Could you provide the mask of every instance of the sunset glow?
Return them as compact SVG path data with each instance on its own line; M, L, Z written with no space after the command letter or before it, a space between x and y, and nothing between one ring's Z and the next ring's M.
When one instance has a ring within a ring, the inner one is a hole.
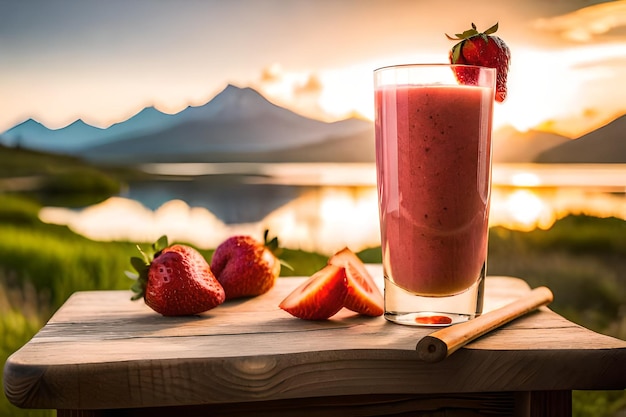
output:
M520 187L537 186L541 184L541 180L536 174L525 172L515 173L511 178L511 183L512 185Z
M516 190L507 197L506 202L507 211L509 212L517 224L517 229L521 228L531 230L538 226L544 212L547 208L540 198L531 191L522 189L523 190ZM555 221L554 217L552 217L551 221Z
M507 101L496 106L494 118L494 128L511 125L521 132L551 123L552 128L562 134L573 138L585 133L602 123L626 110L626 106L621 94L606 94L614 88L622 92L623 86L613 81L626 76L626 65L622 68L595 65L600 62L620 61L626 54L626 44L574 47L560 51L547 51L519 48L515 51L515 58L512 62L508 85L509 95ZM306 115L326 120L336 120L356 114L373 121L373 100L372 69L378 67L374 62L345 68L325 71L319 74L320 88L306 99L293 94L294 86L306 79L306 74L282 74L282 80L280 84L275 80L269 88L259 87L269 98L285 104ZM441 57L434 56L421 59L421 62L441 62ZM314 94L316 100L310 105Z
M230 235L242 233L260 236L267 227L281 237L282 246L331 254L345 246L357 251L380 245L380 236L378 218L377 194L375 188L364 188L357 192L352 188L329 188L311 192L277 209L260 221L235 225L226 224L206 209L197 207L193 208L179 200L171 200L155 210L151 210L132 200L116 197L79 212L65 208L46 207L39 213L43 222L67 225L76 232L94 240L108 241L112 240L155 241L160 235L167 234L172 240L187 241L204 248L213 248ZM622 196L606 194L589 194L582 190L568 190L514 189L495 187L492 194L490 226L502 226L510 229L527 231L537 228L547 229L557 220L571 214L585 214L600 217L611 217L626 218L626 207Z
M477 1L470 8L460 0L455 0L440 9L422 2L409 3L398 1L364 3L350 0L333 3L321 3L308 7L298 2L277 14L269 5L252 1L244 7L222 3L196 3L190 8L172 8L172 3L153 4L146 2L108 2L107 13L94 13L86 3L64 11L59 4L45 3L34 13L16 2L0 5L0 24L3 28L2 59L11 64L0 66L0 132L32 117L52 129L66 126L79 118L101 128L122 121L151 105L169 114L206 103L229 83L255 88L272 101L304 115L329 121L354 116L373 119L372 71L380 66L414 62L446 62L451 42L442 34L461 30L469 24L467 16L484 16L486 21L476 22L479 28L499 21L499 34L512 49L508 100L495 108L494 128L509 124L522 131L540 126L574 138L626 112L626 87L626 37L622 29L626 24L626 0L589 4L576 0L556 5L549 2ZM110 17L122 15L127 17L114 32Z

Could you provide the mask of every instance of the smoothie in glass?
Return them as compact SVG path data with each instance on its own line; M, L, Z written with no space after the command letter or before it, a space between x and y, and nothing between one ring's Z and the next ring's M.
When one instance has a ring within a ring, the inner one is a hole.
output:
M459 293L470 287L478 279L486 259L490 191L490 168L491 132L490 117L480 117L480 113L492 112L493 94L488 88L465 86L406 86L401 88L381 89L376 92L377 99L388 112L396 112L385 116L397 121L393 129L381 132L387 144L396 140L385 136L391 134L396 135L398 148L382 154L387 169L397 169L397 183L389 186L397 188L397 199L385 198L382 248L390 279L401 288L416 294L436 296Z

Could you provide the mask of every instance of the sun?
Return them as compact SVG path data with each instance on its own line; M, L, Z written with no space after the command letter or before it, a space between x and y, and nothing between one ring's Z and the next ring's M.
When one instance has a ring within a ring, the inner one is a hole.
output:
M520 48L512 61L507 84L508 96L504 103L497 103L494 108L494 128L511 125L520 131L525 131L533 128L551 118L557 117L566 112L572 99L572 89L576 90L577 81L568 76L567 65L546 52ZM290 75L284 71L281 84L275 84L270 92L289 99L290 108L307 115L312 115L324 120L337 120L358 114L360 117L374 121L374 103L373 70L385 64L383 62L369 61L346 67L321 70L315 74L322 85L313 107L311 102L298 102L298 97L289 91L294 91L294 80L306 78L306 74L302 73ZM440 59L431 56L423 58L424 62ZM541 65L535 65L538 62L546 63Z
M258 87L262 93L277 104L282 105L305 116L325 121L335 121L355 116L374 121L374 103L373 70L377 65L373 63L362 63L353 66L337 68L329 68L316 71L292 71L282 70L280 75L260 84ZM302 85L311 77L315 77L319 84L319 88L315 95L300 93Z
M507 84L508 94L505 102L494 104L494 129L509 125L522 132L537 128L550 129L571 138L584 127L585 119L569 125L563 123L571 118L593 95L589 90L590 77L600 77L585 63L605 57L616 57L623 52L623 48L578 47L572 50L547 51L542 49L517 47L511 61ZM334 121L357 115L373 122L374 116L373 70L391 62L375 59L343 67L296 71L273 65L261 82L261 91L278 104L289 108L303 115L326 121ZM417 57L395 57L393 62L408 62L416 60L422 62L442 62L440 55L426 55ZM320 84L314 93L302 94L302 85L313 77ZM560 121L553 124L548 121Z
M323 84L323 89L318 103L325 113L333 117L340 118L351 115L357 114L370 120L374 120L374 101L373 70L371 64L361 64L346 69L327 71L320 77Z

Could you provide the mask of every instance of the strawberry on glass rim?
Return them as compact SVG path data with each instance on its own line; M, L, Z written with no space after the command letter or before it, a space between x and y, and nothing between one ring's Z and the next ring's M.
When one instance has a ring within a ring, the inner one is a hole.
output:
M511 57L509 48L499 36L492 35L498 30L498 23L483 32L479 32L476 28L476 24L472 23L472 28L452 37L446 34L447 39L458 41L452 48L449 53L449 60L451 64L458 64L480 66L484 67L495 68L497 73L496 77L496 91L495 98L497 102L503 102L507 95L507 79ZM472 85L476 83L475 76L469 71L464 71L463 68L456 68L455 73L460 83Z

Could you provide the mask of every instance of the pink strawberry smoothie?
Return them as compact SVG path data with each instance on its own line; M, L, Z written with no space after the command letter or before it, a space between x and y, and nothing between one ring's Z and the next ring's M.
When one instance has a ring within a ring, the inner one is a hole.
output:
M491 156L491 113L493 109L493 91L487 88L471 86L443 86L417 86L383 87L376 90L377 110L377 153L383 260L386 277L400 287L414 294L430 296L453 295L464 291L477 281L486 261L490 194ZM391 173L397 169L397 177Z

